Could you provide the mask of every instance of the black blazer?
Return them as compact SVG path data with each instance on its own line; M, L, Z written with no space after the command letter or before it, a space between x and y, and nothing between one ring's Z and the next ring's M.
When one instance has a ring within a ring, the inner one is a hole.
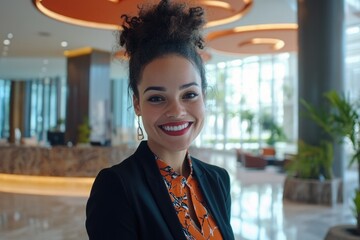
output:
M86 228L90 239L109 239L113 240L118 239L130 240L143 239L169 240L174 239L178 240L182 239L186 240L181 224L177 216L153 154L149 148L146 141L142 141L133 155L118 164L100 171L94 182L86 208ZM194 174L198 181L207 205L219 228L224 240L232 240L234 237L230 223L230 208L231 204L230 189L230 181L229 176L225 169L205 163L192 157L193 170Z

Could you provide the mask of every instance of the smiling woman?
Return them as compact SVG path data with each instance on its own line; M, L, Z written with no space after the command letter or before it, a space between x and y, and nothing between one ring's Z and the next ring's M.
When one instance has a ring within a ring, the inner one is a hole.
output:
M235 239L230 223L231 202L230 191L230 179L226 170L217 166L207 164L191 156L188 149L203 127L205 112L205 105L204 101L207 87L204 65L199 52L204 43L200 30L204 25L204 10L200 7L192 7L182 3L163 0L157 5L140 7L139 15L134 17L123 15L124 22L120 36L120 45L124 47L129 58L129 86L133 94L133 103L136 115L141 118L147 135L147 140L141 142L135 153L117 165L102 170L95 179L87 205L86 214L86 227L90 239L220 239ZM143 137L143 131L139 123L139 140Z

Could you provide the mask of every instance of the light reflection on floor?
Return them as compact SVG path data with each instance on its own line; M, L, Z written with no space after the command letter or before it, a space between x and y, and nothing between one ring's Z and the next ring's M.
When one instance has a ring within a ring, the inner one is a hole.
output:
M323 240L328 228L337 224L355 223L351 210L347 202L333 207L308 205L282 201L282 185L284 178L284 174L280 173L277 168L269 167L265 170L246 170L236 163L234 155L215 155L210 162L217 165L224 166L230 174L232 183L232 217L231 221L237 240ZM84 227L86 197L72 197L52 196L30 195L0 192L0 240L9 240L36 240L88 239ZM357 179L353 179L347 186L351 185Z

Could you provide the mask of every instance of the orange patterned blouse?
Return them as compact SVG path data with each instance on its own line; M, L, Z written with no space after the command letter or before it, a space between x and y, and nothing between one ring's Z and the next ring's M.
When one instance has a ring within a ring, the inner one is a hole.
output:
M182 225L182 229L187 239L189 240L212 239L221 240L222 238L220 231L217 226L215 221L208 211L197 180L193 177L193 171L191 159L189 156L187 157L191 171L189 176L187 179L176 172L164 162L157 158L157 164L163 177L166 186L178 217ZM191 197L191 198L197 219L200 224L200 230L196 223L191 219L188 204L188 198ZM187 196L189 192L191 196Z

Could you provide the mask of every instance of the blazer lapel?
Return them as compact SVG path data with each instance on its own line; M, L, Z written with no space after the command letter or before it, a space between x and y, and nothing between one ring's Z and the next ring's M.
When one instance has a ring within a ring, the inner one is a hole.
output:
M198 165L200 163L196 162L200 160L196 160L192 159L193 167L195 173L204 197L206 201L206 205L209 209L214 218L217 223L220 230L223 235L224 239L226 239L226 235L225 226L223 220L223 216L221 216L221 212L218 208L216 198L214 195L211 184L209 183L205 173L203 171Z
M154 198L169 229L175 239L182 239L186 240L185 236L182 230L182 226L177 216L174 208L163 180L158 168L154 155L148 147L146 141L143 141L140 145L136 153L135 152L136 157L141 159L143 168L147 181Z

